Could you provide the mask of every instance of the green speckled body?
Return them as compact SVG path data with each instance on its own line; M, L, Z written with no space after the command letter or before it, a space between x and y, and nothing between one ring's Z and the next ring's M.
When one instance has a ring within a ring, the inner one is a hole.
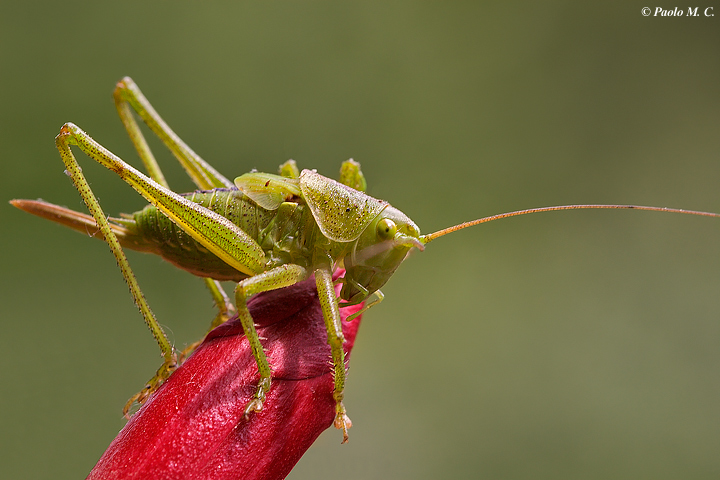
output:
M223 188L184 194L182 196L215 212L231 221L259 243L266 254L267 268L290 263L306 266L310 265L311 253L310 247L317 236L318 231L307 205L284 201L276 210L267 210L259 206L237 189ZM152 251L180 268L199 276L238 282L248 276L230 266L195 240L154 206L149 205L143 209L132 214L132 220L125 223L138 238L142 238L146 250Z
M272 371L246 301L257 293L288 287L314 275L332 357L336 427L343 431L343 443L347 441L347 430L351 425L343 404L346 368L343 345L344 339L335 282L343 283L339 294L345 305L356 305L374 297L355 316L382 299L381 287L413 247L424 248L418 228L408 217L385 202L363 194L366 184L358 163L350 159L342 163L339 183L310 170L300 171L293 159L281 164L278 175L252 172L230 181L197 155L166 125L128 76L117 83L113 96L120 116L148 172L149 177L115 155L71 122L64 125L55 140L66 170L91 214L86 214L41 201L15 201L13 205L108 242L134 300L163 353L164 362L142 390L129 399L122 412L127 416L134 403L142 404L164 382L178 365L178 356L144 298L122 247L155 254L191 273L203 277L219 310L211 325L211 329L232 318L235 311L255 359L260 377L251 401L245 407L244 416L261 411L272 382ZM115 218L106 216L83 174L71 147L77 147L97 163L113 171L151 204L134 214ZM187 195L171 191L131 111L135 111L176 157L199 190ZM235 281L234 308L218 280ZM344 278L334 280L332 272L339 266L346 268ZM180 361L200 343L190 345L181 356Z

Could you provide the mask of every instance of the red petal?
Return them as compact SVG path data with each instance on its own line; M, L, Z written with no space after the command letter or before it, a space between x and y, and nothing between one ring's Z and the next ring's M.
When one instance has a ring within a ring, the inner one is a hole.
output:
M197 350L167 381L130 420L111 444L90 474L88 479L283 479L319 435L332 424L335 414L330 349L314 282L310 279L296 286L257 295L247 302L273 370L273 381L262 411L251 414L249 420L244 419L244 409L252 397L259 378L255 361L238 321L231 321L214 330ZM346 356L351 352L360 319L348 323L345 319L361 307L341 308Z

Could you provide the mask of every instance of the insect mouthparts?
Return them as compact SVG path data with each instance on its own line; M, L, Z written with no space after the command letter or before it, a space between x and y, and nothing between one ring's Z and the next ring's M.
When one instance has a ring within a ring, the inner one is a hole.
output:
M402 235L400 235L396 238L395 243L397 245L402 245L406 246L415 247L419 249L420 251L424 251L425 248L424 243L428 243L421 240L425 237L423 235L420 239L416 239L418 238Z

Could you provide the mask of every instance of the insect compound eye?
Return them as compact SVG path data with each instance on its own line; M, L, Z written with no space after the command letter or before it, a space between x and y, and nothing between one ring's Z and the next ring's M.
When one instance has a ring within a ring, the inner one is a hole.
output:
M384 240L395 238L394 237L397 232L397 226L392 220L388 219L383 219L378 222L377 229L378 236Z

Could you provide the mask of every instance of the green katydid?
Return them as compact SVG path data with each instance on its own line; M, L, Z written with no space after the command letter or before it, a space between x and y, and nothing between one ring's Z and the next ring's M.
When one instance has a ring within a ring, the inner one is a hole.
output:
M333 270L341 265L345 270L340 297L346 305L364 303L363 311L383 300L380 289L414 247L422 251L427 243L443 235L481 223L522 214L571 209L635 209L720 217L715 213L630 205L569 205L522 210L479 219L424 235L404 213L364 193L366 184L358 164L350 159L342 164L339 182L307 169L300 172L292 159L280 166L279 175L252 172L229 181L197 155L168 127L129 77L119 81L113 95L119 115L148 172L147 177L96 142L71 122L63 126L55 141L70 176L92 216L37 200L14 200L10 202L18 208L84 232L97 232L109 245L130 288L133 298L159 345L165 361L144 388L130 399L123 410L126 415L134 403L142 404L177 367L177 355L146 302L121 247L158 254L175 265L204 278L220 311L211 324L211 329L237 313L252 349L260 377L253 400L245 407L246 416L261 409L271 383L272 372L245 301L256 293L288 286L314 275L331 347L334 370L335 427L343 430L343 443L347 442L347 430L351 425L342 401L346 374L338 303L332 279ZM69 146L75 145L92 159L116 173L150 202L143 210L116 218L107 218L86 181ZM178 159L199 190L183 196L170 190L132 112L133 109ZM227 298L218 281L237 281L234 304Z

